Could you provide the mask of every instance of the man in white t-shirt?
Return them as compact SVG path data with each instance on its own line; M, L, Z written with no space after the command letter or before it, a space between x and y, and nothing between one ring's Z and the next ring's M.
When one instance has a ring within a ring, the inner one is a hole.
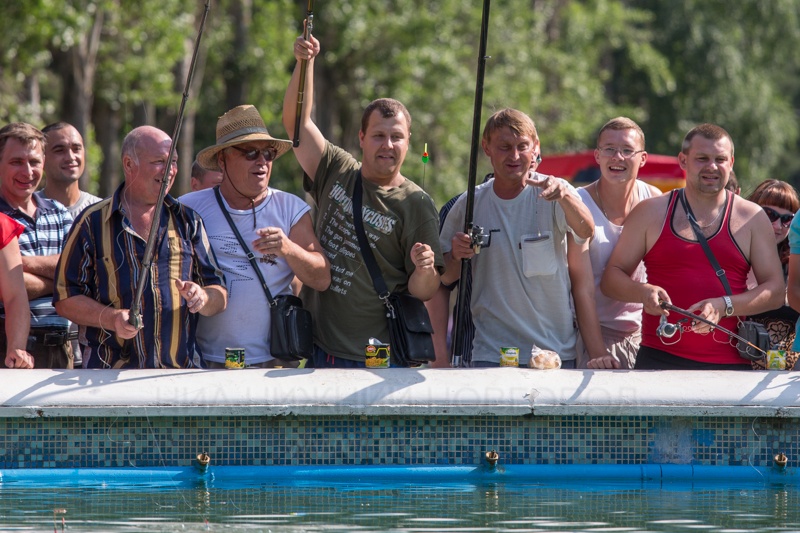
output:
M249 104L229 110L218 121L216 131L217 143L198 152L197 161L205 168L221 172L224 178L218 187L194 192L182 196L179 201L197 211L203 219L211 244L228 283L228 305L226 311L212 317L200 317L197 332L197 350L209 368L220 368L224 366L226 347L244 348L247 366L290 366L293 362L277 360L270 354L270 317L268 300L261 284L247 256L250 251L257 257L257 264L273 297L292 294L292 283L295 277L302 283L320 291L326 290L330 284L330 266L314 233L308 204L297 196L268 187L274 160L292 148L291 141L273 138L269 133L257 109ZM215 193L218 189L225 208L249 249L243 249L220 207Z
M42 130L46 137L44 173L46 181L43 193L46 198L59 201L67 208L75 220L83 209L101 200L101 198L79 189L79 181L85 172L86 155L84 142L81 135L75 127L65 122L57 122L45 126Z
M499 366L501 347L519 347L519 365L527 364L533 347L558 352L564 368L575 368L577 329L571 301L570 282L567 260L568 241L581 245L592 236L594 225L591 215L573 187L561 179L532 172L538 163L541 147L534 123L526 114L514 109L503 109L489 118L483 132L482 146L492 165L495 177L475 189L473 222L491 234L491 242L476 256L470 237L462 231L467 196L463 196L456 202L446 219L440 235L440 244L445 255L446 271L442 278L442 283L450 283L459 277L462 259L471 259L473 277L471 307L475 329L472 353L472 366Z
M63 122L57 122L45 126L42 130L46 137L44 170L46 182L42 193L45 197L62 203L70 213L75 220L83 209L103 199L80 189L79 182L85 171L86 155L84 141L79 131L69 123ZM78 339L72 339L75 369L82 365L82 352ZM76 334L78 329L76 324L72 324L70 331Z

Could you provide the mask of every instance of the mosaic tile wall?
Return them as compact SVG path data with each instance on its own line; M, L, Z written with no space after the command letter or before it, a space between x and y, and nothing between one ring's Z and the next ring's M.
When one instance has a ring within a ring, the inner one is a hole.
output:
M0 468L68 468L189 466L199 452L207 452L215 465L468 465L480 463L486 451L497 450L502 464L632 464L657 463L739 466L743 465L770 466L776 453L786 453L791 467L800 466L800 419L721 417L716 418L571 416L555 417L343 417L165 417L0 419Z

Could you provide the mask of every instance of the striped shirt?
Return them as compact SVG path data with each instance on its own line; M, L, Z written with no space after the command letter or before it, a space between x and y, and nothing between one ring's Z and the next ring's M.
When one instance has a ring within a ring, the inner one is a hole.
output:
M145 285L141 305L143 327L133 339L126 341L103 329L90 326L81 326L81 343L88 345L83 355L85 368L184 368L194 366L193 360L197 315L189 312L188 307L175 286L175 280L192 281L204 287L214 285L225 286L224 278L209 243L201 218L193 211L167 196L162 210L148 281ZM112 197L88 207L80 214L68 236L56 273L54 303L81 294L110 307L130 310L141 272L146 240L135 232L121 208L120 202L123 183Z
M11 206L0 196L0 212L4 213L24 226L24 232L18 237L21 256L44 256L57 255L61 253L64 241L73 221L72 217L64 206L56 201L48 199L40 192L36 192L32 195L37 207L34 218ZM69 321L57 315L50 296L46 296L29 301L32 313L31 326L46 328L69 328ZM4 309L0 308L0 313L5 316Z

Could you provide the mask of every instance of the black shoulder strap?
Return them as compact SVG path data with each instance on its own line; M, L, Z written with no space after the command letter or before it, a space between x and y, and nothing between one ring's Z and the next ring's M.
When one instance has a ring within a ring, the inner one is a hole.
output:
M270 306L274 306L276 303L269 290L267 284L259 267L254 255L244 241L238 229L233 222L222 200L218 185L214 187L214 193L220 208L237 239L239 243L245 252L248 259L254 269L263 289Z
M374 257L363 227L362 198L362 177L359 169L355 182L353 194L353 220L356 234L363 259L372 279L374 287L380 298L385 302L389 295L389 291Z
M685 197L684 188L679 191L679 198L687 215L687 217L698 241L704 251L722 284L728 296L732 295L731 288L724 270L722 268L711 250L706 238L703 234ZM726 203L723 209L728 210L728 193L726 190Z

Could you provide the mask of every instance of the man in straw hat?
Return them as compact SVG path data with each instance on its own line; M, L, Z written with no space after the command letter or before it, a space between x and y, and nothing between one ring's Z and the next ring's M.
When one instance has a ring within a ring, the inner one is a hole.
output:
M217 263L201 219L194 211L166 196L161 211L156 211L166 164L170 164L170 185L177 170L176 160L168 162L171 140L165 132L150 126L140 126L125 136L122 147L122 164L125 180L112 197L86 208L75 222L67 238L56 272L54 303L59 314L81 325L81 333L87 344L83 357L84 368L182 368L194 366L193 358L197 315L210 316L225 310L227 296L223 274ZM143 328L137 330L129 322L129 312L135 294L152 223L158 224L150 276L141 300Z
M364 366L364 348L371 336L387 342L389 335L384 304L378 297L362 257L353 224L352 198L355 184L360 179L363 184L363 226L389 291L407 291L423 301L431 298L440 285L439 276L444 264L438 242L438 218L434 203L422 189L401 174L401 167L408 151L411 117L404 105L393 99L379 99L368 105L363 115L359 139L363 154L361 164L346 151L327 141L311 118L311 105L304 105L299 125L300 143L293 151L309 179L303 184L318 204L316 232L332 266L333 278L330 290L323 292L304 290L304 302L315 317L315 366L340 367ZM310 35L308 41L301 37L295 41L294 52L298 62L284 98L283 120L286 131L294 131L301 62L308 61L304 101L313 103L313 61L320 51L319 41Z
M295 276L305 285L320 291L327 289L331 280L329 264L314 233L308 204L299 197L270 187L269 183L274 161L292 147L289 141L277 139L270 135L257 109L251 105L241 105L229 111L219 118L216 129L217 143L198 152L197 161L203 168L221 172L223 177L218 189L206 189L181 196L180 201L200 213L209 232L211 244L227 277L229 300L226 312L212 317L201 317L198 332L198 351L211 369L224 367L226 346L244 347L247 366L293 366L297 363L274 359L270 352L270 316L267 298L248 258L252 251L258 258L257 264L273 298L282 295L292 294L292 282ZM224 207L249 250L243 249L222 210Z

